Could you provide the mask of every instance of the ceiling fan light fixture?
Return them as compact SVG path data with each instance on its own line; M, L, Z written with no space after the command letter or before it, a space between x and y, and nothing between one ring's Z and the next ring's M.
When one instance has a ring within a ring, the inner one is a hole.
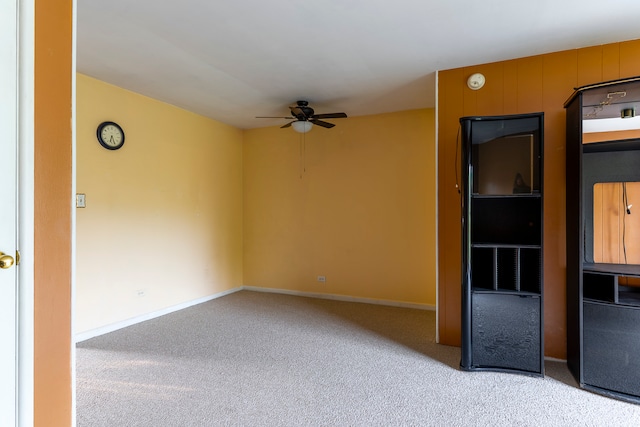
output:
M301 133L305 133L309 132L312 128L314 124L310 122L305 120L299 120L298 121L294 121L291 125L296 132Z

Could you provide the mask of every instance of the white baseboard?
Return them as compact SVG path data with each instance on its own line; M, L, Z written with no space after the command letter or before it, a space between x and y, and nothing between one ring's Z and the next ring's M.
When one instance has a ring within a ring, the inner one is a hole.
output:
M111 332L168 314L174 312L199 304L213 300L239 291L243 289L242 287L238 287L211 295L186 302L148 313L118 322L94 329L76 334L74 336L75 344L89 339L98 336Z
M251 286L243 286L242 290L261 292L282 294L323 299L336 300L350 302L354 302L381 305L435 311L436 307L432 305L389 300L384 300L368 298L355 297L333 294L315 293L272 288L267 288Z
M259 292L273 293L332 300L373 304L434 311L436 307L432 305L412 303L397 301L355 297L333 294L315 293L287 290L283 289L248 286L243 286L172 306L101 327L79 333L74 335L74 341L77 343L136 324L203 303L243 290Z

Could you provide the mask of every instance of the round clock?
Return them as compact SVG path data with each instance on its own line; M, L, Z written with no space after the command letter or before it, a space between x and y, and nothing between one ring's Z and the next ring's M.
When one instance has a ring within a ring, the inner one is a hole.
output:
M468 87L472 90L477 90L483 87L485 83L485 77L483 74L479 73L474 73L468 78L467 83Z
M100 124L97 129L97 138L100 144L105 148L111 150L116 150L122 147L125 141L125 137L123 129L115 122L108 121Z

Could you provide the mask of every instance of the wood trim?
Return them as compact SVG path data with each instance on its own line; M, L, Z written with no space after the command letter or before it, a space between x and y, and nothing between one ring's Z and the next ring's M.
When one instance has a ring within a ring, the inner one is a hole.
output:
M71 234L72 148L72 90L73 0L56 0L45 2L35 2L35 45L34 176L34 365L34 425L39 426L65 426L72 424L71 325Z

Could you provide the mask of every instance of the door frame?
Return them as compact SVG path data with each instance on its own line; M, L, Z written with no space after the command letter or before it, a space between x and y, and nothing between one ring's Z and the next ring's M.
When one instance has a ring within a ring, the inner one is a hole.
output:
M34 132L35 62L35 0L16 1L18 8L18 66L18 166L18 246L21 256L20 265L18 269L18 313L17 326L18 330L17 361L17 387L16 394L18 405L17 414L19 426L32 426L34 421L34 252Z
M18 65L18 165L17 205L18 211L18 247L21 257L18 270L17 343L17 379L17 426L33 426L35 419L35 384L34 380L35 352L35 323L34 318L35 284L35 214L35 38L36 25L35 20L36 0L13 0L17 3L18 49L17 59ZM75 204L76 136L75 126L76 120L76 38L77 0L71 0L72 10L72 117L72 186L68 201L71 212L71 298L71 330L67 331L71 337L74 323L75 269ZM71 409L72 425L76 425L75 408L75 344L71 338Z

